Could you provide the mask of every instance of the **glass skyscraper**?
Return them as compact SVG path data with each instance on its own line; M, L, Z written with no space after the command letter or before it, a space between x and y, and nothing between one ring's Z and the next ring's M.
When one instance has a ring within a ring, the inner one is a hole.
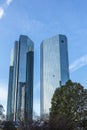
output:
M27 121L32 120L33 108L33 76L34 60L34 44L32 40L26 36L25 35L21 35L19 41L16 41L14 47L14 54L13 71L13 79L11 83L12 89L11 94L8 88L8 95L11 99L10 98L12 106L11 107L11 113L8 113L9 109L10 109L8 105L9 103L9 99L8 97L8 99L7 108L7 117L9 117L8 121L10 118L11 120L11 115L13 118L13 120L18 120L18 119ZM9 74L9 78L10 80L10 76ZM10 95L12 95L12 98L11 97ZM10 85L9 86L10 88Z
M40 51L40 57L41 55L40 60L40 101L41 109L40 107L41 113L41 118L44 118L49 115L49 110L51 107L51 100L53 95L56 88L61 86L62 85L66 83L66 82L69 78L69 70L68 57L68 53L67 40L66 36L62 35L58 34L60 35L57 35L48 39L42 41Z
M14 58L14 52L12 48L10 62L9 75L9 82L8 87L9 85L8 89L8 93L9 91L8 96L7 109L7 118L11 120L12 120L12 97L13 83L13 72L14 68L13 64Z

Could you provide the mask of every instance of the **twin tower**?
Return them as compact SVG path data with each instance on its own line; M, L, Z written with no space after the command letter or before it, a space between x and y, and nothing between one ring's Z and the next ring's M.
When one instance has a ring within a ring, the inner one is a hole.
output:
M25 35L21 35L18 42L17 40L14 45L14 48L11 53L10 67L9 74L9 82L8 91L7 110L7 119L10 120L16 120L31 121L33 117L33 86L34 66L34 44L32 40L26 36ZM62 35L58 34L60 35L57 35L48 39L42 41L40 51L40 102L41 118L45 118L49 115L49 111L51 107L51 100L53 95L56 88L59 87L65 83L69 78L69 73L68 54L67 40L66 36Z

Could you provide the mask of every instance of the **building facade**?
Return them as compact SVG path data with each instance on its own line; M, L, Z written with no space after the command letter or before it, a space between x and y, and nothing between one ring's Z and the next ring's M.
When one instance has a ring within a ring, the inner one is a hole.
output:
M13 117L13 120L19 120L17 119L27 121L32 120L33 108L33 77L34 61L34 44L32 40L26 36L25 35L21 35L19 41L16 41L14 47L14 55L13 72L13 77L12 90L11 94L12 92L12 98L11 103L12 101L12 107L11 109ZM9 108L9 106L7 109L8 112ZM7 105L9 103L9 99L8 101ZM8 90L8 94L9 96L9 92ZM7 114L8 116L8 113Z
M57 35L53 37L45 40L43 42L42 40L40 51L40 57L41 55L40 60L40 103L41 107L40 108L41 114L41 118L45 118L49 115L49 111L51 107L51 100L53 95L56 88L61 86L62 85L66 83L66 82L69 78L69 70L68 57L68 53L67 40L66 36L62 35Z
M8 87L9 85L8 90L8 95L7 108L7 118L8 120L12 120L13 117L12 112L12 98L13 84L13 76L14 64L13 66L14 62L13 64L14 60L14 52L12 48L10 61L9 74L9 80Z

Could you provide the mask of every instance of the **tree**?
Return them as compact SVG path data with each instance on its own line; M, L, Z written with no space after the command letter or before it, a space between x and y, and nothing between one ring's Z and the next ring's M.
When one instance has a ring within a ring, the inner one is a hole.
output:
M16 130L16 129L11 121L8 121L4 122L4 130Z
M4 120L5 118L4 112L4 108L3 105L0 104L0 120Z
M67 83L59 88L57 88L53 96L51 104L52 104L52 106L50 110L50 118L52 121L53 117L56 117L57 119L57 116L60 117L62 116L64 119L64 120L68 121L68 124L70 121L70 127L71 125L73 129L73 125L75 129L75 127L84 127L82 126L81 125L81 124L83 120L87 120L87 89L84 89L84 87L78 83L73 83L70 79Z

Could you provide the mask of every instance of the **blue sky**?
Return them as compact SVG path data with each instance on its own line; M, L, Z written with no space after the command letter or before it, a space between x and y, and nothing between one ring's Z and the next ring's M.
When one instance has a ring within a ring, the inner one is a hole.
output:
M39 100L40 86L40 79L39 81L40 73L40 68L39 70L40 64L40 44L42 40L57 34L64 34L67 36L68 40L68 52L69 56L70 76L71 80L74 81L80 82L81 84L87 88L87 0L81 1L83 0L0 0L0 103L4 105L4 106L6 110L7 93L8 83L9 71L10 55L11 49L14 45L14 41L19 39L20 34L28 35L34 42L35 44L35 62L34 67L35 65L34 72L35 76L34 77L34 111L39 114L39 108L40 104Z

